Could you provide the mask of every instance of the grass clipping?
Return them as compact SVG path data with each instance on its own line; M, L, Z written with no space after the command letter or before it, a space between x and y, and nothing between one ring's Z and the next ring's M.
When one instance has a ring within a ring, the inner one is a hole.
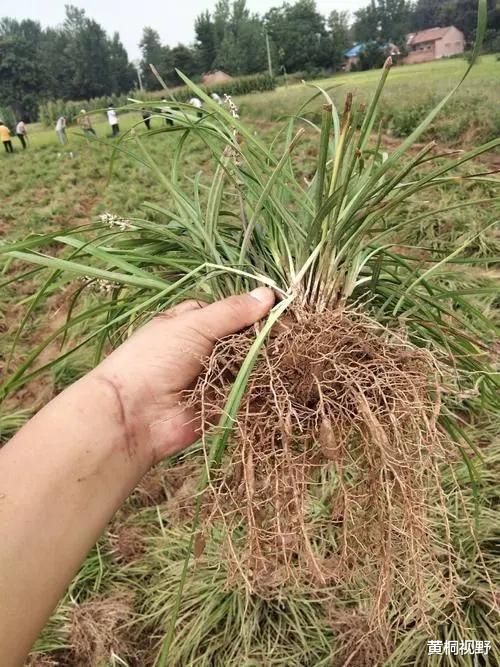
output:
M234 577L242 579L250 592L272 597L288 584L322 589L339 584L362 589L376 619L393 599L393 590L408 590L424 607L428 589L442 583L438 561L443 555L433 542L432 517L438 511L446 523L446 513L439 480L438 467L446 455L446 443L437 426L440 403L440 372L432 354L409 344L402 333L391 332L367 316L353 310L341 309L318 313L296 308L275 326L253 369L222 464L212 472L204 503L204 514L213 522L222 520L226 528L228 568ZM213 351L191 398L193 405L202 406L202 423L212 420L222 411L236 374L254 339L254 331L247 331L222 340ZM207 451L210 446L210 431L203 436Z

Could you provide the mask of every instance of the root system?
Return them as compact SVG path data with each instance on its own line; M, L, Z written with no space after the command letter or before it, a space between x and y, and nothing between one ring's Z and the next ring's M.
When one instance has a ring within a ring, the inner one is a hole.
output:
M133 614L133 601L130 596L125 594L116 594L112 597L104 597L94 598L75 606L71 619L70 634L70 641L72 653L72 664L76 666L89 667L97 667L112 660L114 655L120 655L130 657L135 654L134 638L130 634L126 624L130 622Z
M249 591L268 597L277 595L283 586L297 584L322 590L339 586L366 601L371 627L380 621L382 610L396 604L395 591L402 606L417 606L425 613L429 589L446 591L452 576L452 558L445 534L441 545L434 544L430 528L431 512L442 512L442 521L447 524L437 467L446 455L446 445L436 423L440 408L440 374L432 354L409 343L403 334L390 332L357 311L340 310L320 313L296 311L274 329L252 372L221 467L212 473L203 508L206 520L225 524L227 537L227 556L233 576L243 580ZM238 370L254 338L253 332L244 332L222 340L212 354L190 400L200 407L203 424L220 414ZM437 559L449 559L449 582L442 581ZM203 434L206 451L210 449L211 433Z

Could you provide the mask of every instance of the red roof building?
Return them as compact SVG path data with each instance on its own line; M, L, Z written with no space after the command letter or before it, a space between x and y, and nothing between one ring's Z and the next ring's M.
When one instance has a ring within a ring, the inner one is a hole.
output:
M452 25L447 27L436 27L407 35L406 43L408 48L409 53L404 62L409 64L429 61L463 53L465 49L465 41L464 34Z

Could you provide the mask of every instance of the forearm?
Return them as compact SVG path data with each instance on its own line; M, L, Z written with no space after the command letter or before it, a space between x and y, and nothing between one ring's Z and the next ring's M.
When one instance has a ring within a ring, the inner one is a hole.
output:
M274 302L273 291L261 287L249 294L233 296L205 307L196 301L181 303L163 316L155 317L118 348L92 372L60 395L26 425L0 453L0 667L15 667L20 664L81 563L122 501L126 498L146 471L156 462L192 444L198 436L196 410L183 404L183 393L192 386L202 368L202 361L210 355L215 341L251 325L267 314Z
M4 667L22 664L24 658L85 556L95 543L119 505L128 495L151 464L143 449L135 445L134 434L127 431L119 396L113 386L93 373L84 378L61 394L29 422L0 452L0 531L2 546L0 553L0 664Z

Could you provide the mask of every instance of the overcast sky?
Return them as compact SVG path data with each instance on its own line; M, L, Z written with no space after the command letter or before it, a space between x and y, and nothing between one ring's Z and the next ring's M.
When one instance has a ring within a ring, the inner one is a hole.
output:
M140 3L136 0L73 0L0 0L0 16L9 16L15 18L28 18L39 20L43 26L53 26L62 22L65 14L64 5L70 3L86 10L87 15L97 21L110 33L118 31L131 59L140 58L140 53L138 46L144 26L149 25L158 31L163 43L174 46L179 42L189 43L194 41L194 20L198 14L206 9L212 10L216 0L144 0ZM369 0L317 0L318 10L326 16L334 9L352 11L367 4ZM282 0L247 0L247 5L253 12L264 13L271 7L282 4Z

